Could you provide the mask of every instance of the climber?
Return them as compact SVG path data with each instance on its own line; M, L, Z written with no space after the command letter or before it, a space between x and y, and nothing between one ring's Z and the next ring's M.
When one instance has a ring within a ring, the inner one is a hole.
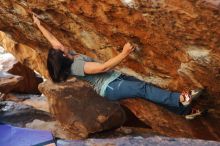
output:
M94 88L95 91L100 95L107 98L109 100L119 100L127 98L133 98L137 97L145 99L160 105L175 113L183 115L188 119L192 119L197 116L202 114L202 112L198 110L193 110L190 105L193 100L201 94L201 90L195 90L185 91L181 93L173 92L157 87L149 83L140 80L134 77L126 75L116 71L112 70L115 67L130 54L136 49L129 43L125 44L121 53L107 61L103 63L96 62L95 60L89 57L75 52L62 44L54 35L44 28L40 21L34 13L33 18L34 22L46 38L52 45L52 49L49 50L47 62L48 70L51 77L54 82L59 82L64 81L70 76L74 76L80 79L88 81Z

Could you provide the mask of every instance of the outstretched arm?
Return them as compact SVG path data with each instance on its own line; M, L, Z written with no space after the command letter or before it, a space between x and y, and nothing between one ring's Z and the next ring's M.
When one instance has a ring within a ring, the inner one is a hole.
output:
M38 27L41 32L42 32L45 37L51 44L54 49L58 49L66 53L68 52L67 46L66 48L57 38L44 27L42 26L40 20L34 15L36 14L33 14L33 18L34 22Z
M114 57L104 63L90 62L86 62L84 66L84 72L87 74L94 74L106 72L114 68L115 67L131 53L135 49L130 43L126 43L123 48L123 51L121 53Z

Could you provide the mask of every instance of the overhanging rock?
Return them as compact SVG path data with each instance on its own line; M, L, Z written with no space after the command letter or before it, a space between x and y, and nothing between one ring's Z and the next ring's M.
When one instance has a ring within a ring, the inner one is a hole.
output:
M159 86L170 90L181 91L186 88L204 87L207 91L199 101L197 105L202 108L211 108L211 112L208 118L204 118L189 122L191 126L187 126L189 131L194 131L192 135L202 138L213 139L219 139L220 134L218 129L220 118L220 102L219 98L220 94L220 52L219 48L220 36L220 25L219 2L212 0L202 0L192 1L186 0L176 1L172 0L148 1L137 0L129 1L102 1L90 0L89 2L84 0L40 1L26 1L2 0L0 7L0 28L3 32L0 35L0 43L22 63L37 71L42 75L48 78L46 63L47 53L50 46L34 24L28 11L31 9L40 16L43 25L53 33L62 43L79 52L102 61L105 61L119 53L123 44L128 41L135 42L140 48L135 52L117 68L122 71L135 76ZM146 121L151 120L145 115L149 110L146 102L135 100L130 100L129 105L130 109L139 117ZM155 108L156 113L163 118L166 113L161 112ZM177 125L181 122L188 122L185 120L172 121ZM207 129L203 127L207 127L212 134L208 134ZM200 135L202 130L207 135ZM159 126L164 123L159 122ZM175 118L175 115L170 116ZM198 128L202 126L202 129Z

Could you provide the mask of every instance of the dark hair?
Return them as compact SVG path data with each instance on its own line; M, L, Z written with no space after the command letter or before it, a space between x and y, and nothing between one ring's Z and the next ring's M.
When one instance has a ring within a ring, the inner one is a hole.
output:
M70 73L71 64L74 62L70 59L64 56L63 57L64 53L62 51L53 49L49 49L47 61L47 66L50 76L54 82L58 82L65 81L69 75Z

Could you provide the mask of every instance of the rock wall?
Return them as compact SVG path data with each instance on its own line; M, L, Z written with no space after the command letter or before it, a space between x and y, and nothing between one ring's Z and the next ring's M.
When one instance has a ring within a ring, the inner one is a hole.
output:
M219 121L220 117L220 99L219 101L220 92L220 11L219 13L220 2L213 0L183 0L179 1L171 0L160 0L156 1L150 0L113 0L109 1L81 0L59 0L55 1L43 0L30 0L26 1L2 0L0 7L0 42L8 51L15 55L18 60L22 63L37 71L46 77L48 77L46 66L47 49L51 47L33 23L29 11L31 9L37 14L43 22L42 24L54 34L62 43L79 52L88 55L101 61L105 61L119 53L122 49L123 44L128 41L132 42L138 45L138 49L125 61L117 68L121 71L157 85L158 86L172 90L181 91L186 88L190 88L201 87L206 89L204 96L198 101L200 107L207 107L212 109L211 120L199 121L202 126L206 125L213 134L209 139L219 139L219 132L215 130L215 124L212 125L213 121ZM131 106L138 114L138 110L148 112L142 102L135 102ZM191 123L191 125L196 126L196 124Z
M45 64L44 60L49 44L32 22L30 15L28 10L32 9L42 20L44 25L66 45L80 52L103 61L108 59L115 55L120 51L123 44L128 41L136 43L139 47L136 52L127 59L119 68L125 72L137 76L160 86L175 90L180 90L184 88L197 87L206 87L211 93L219 92L220 79L219 78L219 57L220 53L219 48L219 43L220 33L219 29L220 23L219 10L219 3L212 0L199 0L193 1L185 0L177 2L173 0L147 1L121 1L117 0L111 1L94 1L80 0L72 1L68 0L60 1L38 1L32 0L26 1L3 0L0 9L1 16L0 17L0 29L11 36L16 41L15 50L11 50L21 62L38 70L46 76L45 67L41 64ZM4 48L9 49L11 42L4 42L3 45L9 45ZM6 37L1 36L2 40Z

